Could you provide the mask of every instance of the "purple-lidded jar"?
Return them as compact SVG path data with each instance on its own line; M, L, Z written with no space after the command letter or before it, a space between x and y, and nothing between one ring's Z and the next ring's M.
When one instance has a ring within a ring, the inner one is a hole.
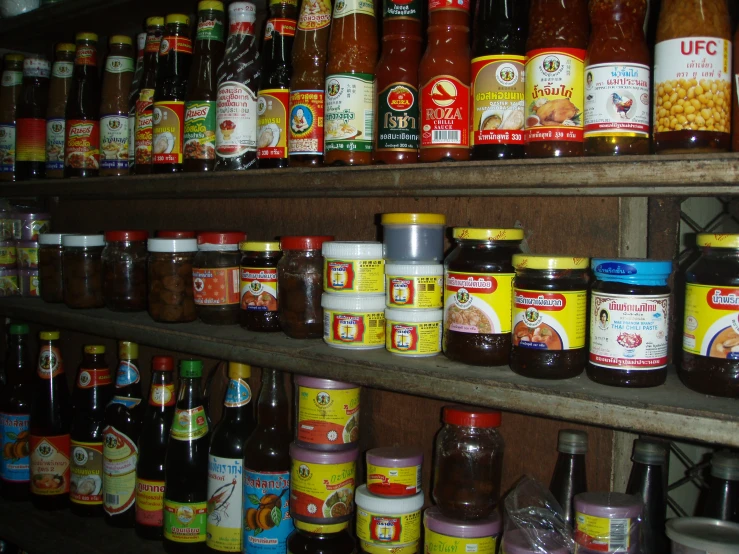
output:
M399 446L401 447L392 447L376 448L368 451L366 455L367 465L367 490L375 495L396 497L401 496L413 496L421 491L423 452L419 448Z
M443 515L437 506L426 509L424 516L425 539L424 552L467 552L490 553L496 552L501 528L500 516L495 512L489 517L472 521L463 521L452 519Z
M610 492L587 492L576 495L573 500L575 513L575 531L576 553L581 554L607 554L627 552L633 554L639 552L639 519L643 508L642 501L636 496L622 493ZM609 529L608 535L604 536L595 529Z
M531 545L527 535L522 529L514 529L505 532L503 536L501 554L540 554L542 550ZM565 546L561 544L561 540L555 533L542 531L537 537L538 545L544 548L547 553L552 554L569 554L569 549Z
M354 384L297 375L294 380L296 399L296 442L301 446L324 451L350 450L356 447L359 439L360 401L360 387Z

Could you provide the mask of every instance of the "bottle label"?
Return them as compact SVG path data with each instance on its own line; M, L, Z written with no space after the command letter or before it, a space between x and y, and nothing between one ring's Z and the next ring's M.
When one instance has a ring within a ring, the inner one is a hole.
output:
M325 116L326 120L325 141L325 152L336 150L345 151L371 152L373 144L374 104L375 88L374 75L361 73L341 73L326 76L326 97Z
M284 159L288 158L286 129L289 94L289 89L270 89L259 91L257 106L258 120L258 159Z
M238 266L230 268L201 268L193 269L193 289L194 301L196 305L206 306L221 305L233 305L239 303L240 295L240 279Z
M529 51L526 56L525 73L525 91L526 101L525 142L560 141L583 142L583 124L582 115L584 104L584 62L587 50L572 48L540 49Z
M460 552L480 554L495 554L497 550L497 537L467 538L458 538L440 534L426 528L425 535L425 551L429 553L436 552Z
M141 403L142 399L138 398L125 397L121 396L115 396L110 400L109 404L119 404L124 406L128 408L133 408Z
M161 45L161 36L157 36L156 34L147 34L145 49L145 53L158 53L160 49Z
M374 17L374 2L370 0L344 0L335 3L333 15L334 19L338 19L349 15L362 14Z
M102 487L103 473L103 442L83 442L72 440L71 445L70 486L70 501L78 504L91 505L102 505L103 501Z
M107 56L105 67L105 72L119 74L117 73L134 72L134 62L133 58L124 56Z
M279 18L271 18L266 22L264 40L272 40L273 32L283 37L295 37L297 23L295 19Z
M103 451L103 485L104 511L110 515L116 515L131 509L134 505L136 493L136 465L138 458L138 448L132 439L109 424L103 431L104 436Z
M56 347L51 347L45 346L40 349L37 371L38 376L43 379L50 379L64 373L64 368L60 350Z
M381 347L385 342L385 319L384 310L377 312L371 312L355 314L331 310L327 308L324 311L324 341L328 344L343 347Z
M324 291L332 293L348 293L353 294L362 293L382 294L384 290L384 259L370 260L341 260L324 258L323 285Z
M404 467L386 467L367 463L367 488L369 492L383 496L405 496L414 495L421 491L422 487L422 468L421 464L416 466Z
M38 58L27 58L24 60L23 71L24 77L43 78L48 79L50 74L50 64L47 60Z
M269 3L270 7L274 6L278 6L282 4L286 4L295 7L299 6L298 5L298 0L270 0Z
M649 137L649 119L650 97L649 93L650 71L648 66L639 64L616 64L610 63L593 65L586 67L584 120L585 124L585 138L622 136L641 137Z
M217 109L216 150L219 156L227 158L234 158L249 152L257 152L257 97L253 90L242 83L234 81L226 81L221 84L218 89Z
M97 51L95 47L89 46L78 46L76 50L75 65L97 66Z
M652 370L666 367L668 359L668 331L670 303L669 295L639 296L608 294L592 291L591 298L589 361L595 366L625 370Z
M30 453L29 457L30 463L31 489L32 494L44 496L67 494L70 490L70 434L54 436L47 437L30 435Z
M15 155L16 129L14 124L0 124L0 173L13 173L15 170Z
M106 169L113 169L128 170L129 164L128 153L129 147L128 142L129 138L128 119L128 115L116 115L112 116L102 116L100 122L101 129L100 148L102 160L101 161L101 168Z
M19 118L17 121L16 133L17 131L16 144L16 161L33 162L45 162L46 120L38 118Z
M299 90L290 92L290 124L288 130L288 147L290 155L323 155L324 139L324 90Z
M163 505L163 528L164 538L174 542L191 544L206 542L207 502L185 503L179 503L165 498Z
M209 41L224 42L224 25L220 19L215 18L213 19L208 19L198 22L197 26L196 41Z
M332 518L350 515L354 512L354 493L356 482L356 461L330 464L321 464L303 461L293 458L290 484L291 508L293 516L302 516L306 518Z
M191 39L185 36L166 36L161 39L159 54L162 56L166 55L171 51L186 54L192 54L193 51Z
M397 82L389 85L378 94L378 124L377 151L393 151L416 152L419 147L419 119L418 92L415 86L409 83Z
M207 546L214 550L224 552L241 552L242 518L241 510L243 503L242 497L243 493L242 472L243 460L220 457L209 455L207 490L208 505L207 528Z
M513 345L517 347L544 350L571 350L585 347L587 307L587 291L563 292L552 293L544 291L536 291L514 288L513 321Z
M309 444L332 445L350 444L358 441L359 435L360 401L360 387L342 390L326 390L299 386L298 395L298 407L297 440Z
M501 273L491 274L446 272L445 277L444 326L445 330L474 334L506 334L511 332L512 296L514 273Z
M165 481L152 481L141 479L136 476L135 513L135 517L136 523L146 526L159 527L163 526L163 512L165 485Z
M462 11L468 13L470 12L470 0L429 0L429 13L436 11L447 10Z
M290 472L263 472L253 471L245 468L243 479L243 510L244 518L242 551L248 551L257 554L280 554L285 552L288 538L294 529L294 525L289 506Z
M52 78L64 79L71 78L73 73L74 63L67 61L55 61L52 67Z
M122 388L140 382L140 372L136 365L130 361L126 360L121 360L119 363L116 374L116 388Z
M216 101L197 101L195 102L187 102L185 106L184 127L184 159L215 160Z
M154 102L152 118L153 123L152 134L152 160L154 164L181 164L183 158L182 147L184 112L184 102L180 101Z
M277 269L263 268L241 267L241 309L249 311L261 311L276 312L278 308L277 293Z
M246 380L240 378L238 379L230 379L228 386L224 403L224 407L238 407L247 405L251 401L252 395L250 387Z
M64 170L65 139L65 133L66 127L64 118L54 118L47 120L46 126L46 170Z
M174 384L168 384L166 385L152 385L149 400L149 404L155 406L170 406L175 405L175 389Z
M443 276L408 276L386 275L386 305L393 308L434 309L442 308Z
M139 94L139 98L136 104L135 155L135 164L151 165L153 129L153 102L154 89L142 89Z
M93 368L91 369L80 369L77 377L76 386L81 389L90 389L96 387L111 385L112 383L112 377L108 368Z
M470 95L470 88L455 77L443 75L433 78L422 87L421 96L422 137L421 142L421 149L436 147L469 149Z
M203 405L189 410L176 409L174 418L172 424L170 434L173 439L183 441L192 441L205 436L208 432L208 423Z
M2 459L0 461L0 476L3 480L16 483L28 483L30 479L29 444L29 415L20 415L4 413L0 413L0 438L3 449Z
M328 27L331 22L331 14L332 12L330 0L316 0L312 2L303 2L301 11L298 22L298 30L309 31L314 31Z
M739 360L739 288L727 286L686 283L685 310L683 337L683 350L695 355L730 360Z
M14 71L6 70L2 72L1 82L1 86L6 87L11 87L21 85L23 80L23 71Z
M419 541L421 536L421 510L403 514L376 514L358 507L356 519L356 532L359 539L368 542L390 546L410 544Z
M422 12L422 4L420 0L384 0L383 5L383 19L409 19L420 20Z
M82 120L68 120L66 123L66 129L67 135L65 143L66 159L66 166L76 169L98 169L100 161L99 140L100 131L98 121Z
M472 59L472 82L473 124L472 145L496 144L511 145L524 145L524 57L512 55L491 55Z
M598 517L576 512L575 517L575 529L574 538L577 545L586 545L588 550L595 552L627 552L630 548L633 520L629 518L616 518Z
M399 321L386 320L386 348L389 352L401 355L418 356L424 356L437 354L441 352L442 336L442 322L416 323L407 323Z

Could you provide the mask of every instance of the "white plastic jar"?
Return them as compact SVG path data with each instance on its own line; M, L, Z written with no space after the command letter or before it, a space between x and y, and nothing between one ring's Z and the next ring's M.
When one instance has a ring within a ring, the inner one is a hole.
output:
M322 254L324 258L323 285L323 290L328 293L337 294L383 294L385 289L383 249L380 242L350 242L332 241L322 244Z
M438 355L441 351L443 310L413 310L385 308L386 326L386 349L393 354L402 356L417 357L428 357Z
M327 345L337 348L361 350L370 349L381 349L385 344L385 299L383 295L350 295L323 293L321 304L323 309L324 325L324 333L323 338Z
M422 492L412 496L402 497L384 497L369 493L365 484L356 489L355 500L357 508L356 515L356 537L361 541L376 545L399 546L416 543L420 540L422 523L421 511L424 503L424 496Z
M444 268L443 264L386 264L385 269L385 286L386 304L387 308L408 309L438 309L443 307L443 292L444 286L443 282Z

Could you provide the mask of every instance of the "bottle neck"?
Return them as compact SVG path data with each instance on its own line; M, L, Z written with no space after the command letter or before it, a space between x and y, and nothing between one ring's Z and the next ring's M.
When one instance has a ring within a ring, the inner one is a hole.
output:
M23 335L11 335L8 347L8 360L6 364L7 380L7 384L10 386L18 384L27 384L30 380L30 361L27 336Z
M202 405L202 401L200 387L200 378L182 378L180 388L177 405L181 409L191 409Z
M175 405L175 400L173 388L173 380L171 371L154 371L151 382L149 398L149 405L154 406L158 409L162 410Z
M287 407L288 401L284 385L283 373L273 369L264 369L262 374L263 378L262 386L257 405L257 421L259 426L264 427L283 430L287 430L289 426Z

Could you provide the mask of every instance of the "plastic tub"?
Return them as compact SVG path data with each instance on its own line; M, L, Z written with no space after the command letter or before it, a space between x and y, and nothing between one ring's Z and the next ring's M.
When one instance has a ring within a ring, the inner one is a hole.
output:
M405 545L417 542L421 537L421 512L424 502L424 496L422 492L412 496L391 498L378 496L368 492L366 484L356 489L356 503L357 507L356 524L356 534L358 539L372 544L383 545Z
M739 550L739 524L721 520L706 518L685 517L668 520L666 526L666 534L672 542L671 554L737 554Z
M20 269L18 272L18 284L20 295L23 297L40 297L39 284L39 273L38 269L28 270L30 269Z
M386 349L394 355L413 357L428 357L438 355L441 351L442 329L443 310L411 310L386 308L385 312L386 326Z
M423 452L416 447L394 447L376 448L368 451L366 455L367 465L367 488L369 492L376 495L394 497L413 496L421 491Z
M386 263L443 263L445 216L441 214L421 213L388 213L381 216L381 223L383 227L383 250Z
M438 309L443 307L443 284L444 266L440 264L387 264L385 270L386 307L390 308L407 309Z
M321 302L324 318L324 332L323 339L328 345L336 348L357 350L380 349L385 346L385 299L383 295L352 295L323 293Z
M542 531L540 535L537 535L537 546L532 546L526 533L520 529L513 529L505 532L503 536L501 554L539 554L543 551L538 546L543 547L548 554L569 554L569 549L565 546L561 545L561 538L552 532Z
M497 512L487 518L471 521L461 521L444 516L437 507L431 507L425 511L423 520L425 529L425 546L424 551L430 553L443 553L454 552L458 553L495 554L497 550L498 538L501 531L501 521Z
M642 512L643 506L641 501L637 496L613 492L587 492L576 495L573 500L575 512L574 537L577 545L576 552L585 554L606 553L611 554L627 552L633 554L639 553L639 518ZM624 551L623 544L628 545Z
M384 294L384 265L382 244L378 242L348 242L332 241L322 244L322 253L324 258L323 287L324 292L342 294Z
M360 396L360 387L354 384L302 376L296 376L294 382L296 393L296 442L299 446L328 451L337 450L346 450L354 448L359 438Z

